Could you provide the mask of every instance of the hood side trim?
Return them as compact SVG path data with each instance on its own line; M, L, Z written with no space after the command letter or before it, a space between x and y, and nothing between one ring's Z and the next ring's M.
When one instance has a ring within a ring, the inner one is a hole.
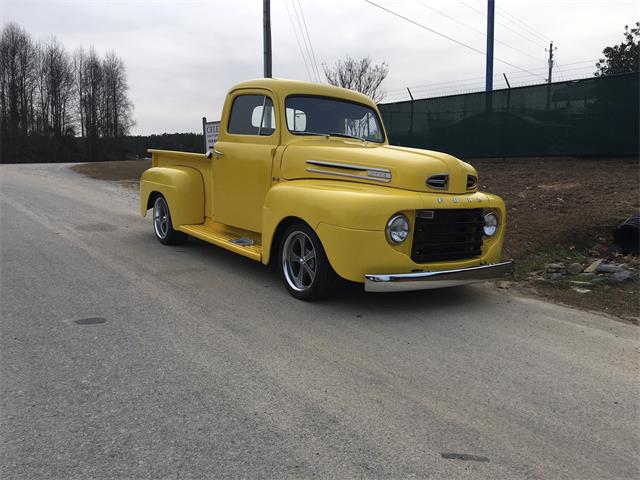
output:
M339 172L332 170L328 170L316 168L306 168L306 172L339 176L364 180L368 180L387 183L391 182L392 177L391 172L389 169L359 165L315 160L307 160L306 163L310 165L321 167L338 168L366 173L364 175L351 173Z
M360 165L349 164L334 162L315 160L307 160L306 163L311 165L324 166L336 168L341 168L354 170L365 171L376 171L390 173L390 170L388 169L376 167L371 167Z
M315 173L345 177L363 180L377 181L379 182L388 183L392 180L390 179L373 177L369 176L345 173L318 169L311 168L307 168L306 171L311 173Z

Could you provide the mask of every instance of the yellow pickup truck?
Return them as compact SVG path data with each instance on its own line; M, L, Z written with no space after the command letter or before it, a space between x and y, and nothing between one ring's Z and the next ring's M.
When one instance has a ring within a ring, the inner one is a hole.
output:
M512 261L500 262L506 223L505 204L498 196L478 191L478 174L471 165L444 153L389 145L377 106L365 95L333 86L280 79L258 79L237 84L228 92L222 114L219 138L213 149L205 154L152 150L152 167L143 173L140 184L140 209L143 217L152 208L154 231L158 240L165 245L181 244L189 235L266 264L275 260L286 289L296 298L310 300L328 296L337 277L364 284L365 290L378 292L446 287L500 278L512 274Z

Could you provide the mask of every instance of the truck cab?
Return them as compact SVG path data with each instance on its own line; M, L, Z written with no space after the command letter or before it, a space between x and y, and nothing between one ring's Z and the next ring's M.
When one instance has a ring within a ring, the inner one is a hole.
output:
M211 151L204 154L152 150L152 167L143 173L140 185L140 206L143 217L152 208L154 232L160 242L169 245L183 243L189 235L266 264L275 261L287 291L301 300L311 300L329 295L337 277L364 284L367 291L411 290L456 285L502 277L511 273L512 262L499 262L506 224L505 203L495 195L478 191L478 174L471 165L444 153L390 145L377 107L368 97L352 91L327 85L279 79L258 79L237 84L228 92L222 114L219 138Z

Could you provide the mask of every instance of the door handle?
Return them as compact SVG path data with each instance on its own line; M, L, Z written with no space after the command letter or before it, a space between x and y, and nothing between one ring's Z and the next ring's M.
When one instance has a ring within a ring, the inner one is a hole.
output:
M214 148L213 153L216 157L216 158L220 158L220 157L224 156L224 154L223 152L218 150Z

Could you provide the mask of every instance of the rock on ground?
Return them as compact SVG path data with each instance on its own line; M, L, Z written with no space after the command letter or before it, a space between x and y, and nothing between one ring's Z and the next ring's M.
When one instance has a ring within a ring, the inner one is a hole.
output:
M620 271L616 272L613 275L613 280L620 283L625 282L636 282L637 280L637 275L633 272L625 270Z
M575 262L577 263L571 263L567 268L568 273L575 275L583 271L583 266L579 263Z
M623 267L620 266L614 263L600 263L596 268L596 272L601 273L615 273L624 271Z

